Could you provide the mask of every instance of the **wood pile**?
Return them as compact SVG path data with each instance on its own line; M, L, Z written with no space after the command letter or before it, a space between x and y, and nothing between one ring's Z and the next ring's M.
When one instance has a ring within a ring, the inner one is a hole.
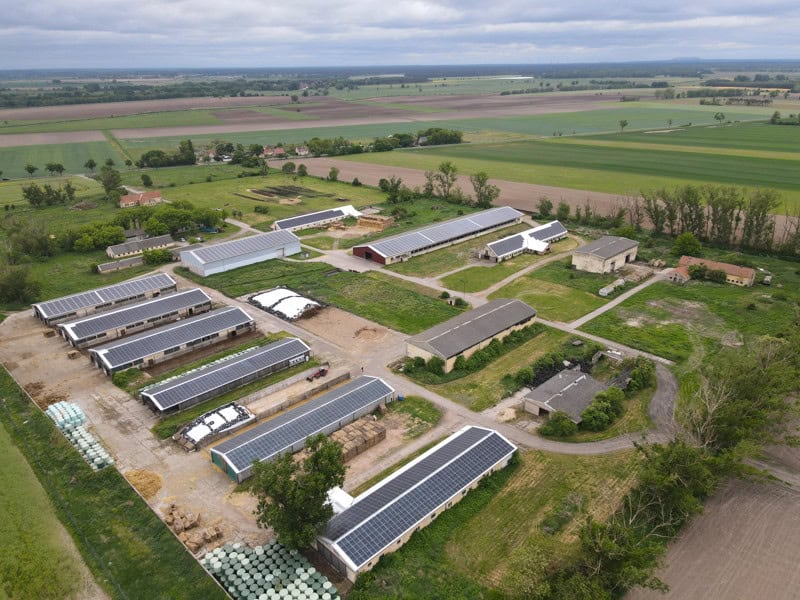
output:
M196 553L201 550L204 546L221 538L223 534L222 528L218 525L202 528L199 527L200 516L194 513L181 511L175 504L169 504L165 511L164 521L178 536L178 537L192 553Z
M333 433L330 438L342 445L345 463L347 462L386 438L386 430L384 426L370 417L366 417L358 420Z

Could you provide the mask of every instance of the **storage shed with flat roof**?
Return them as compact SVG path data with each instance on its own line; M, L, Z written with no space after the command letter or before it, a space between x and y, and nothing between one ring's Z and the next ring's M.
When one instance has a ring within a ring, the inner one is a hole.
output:
M197 275L206 276L269 260L298 254L301 250L299 238L289 231L274 231L266 233L197 248L180 252L181 264Z
M534 322L537 313L535 309L518 299L496 299L476 309L468 311L406 340L407 352L408 357L420 357L426 361L435 356L444 360L444 371L449 373L453 368L456 360L460 355L467 359L475 352L487 346L495 339L501 340L512 332L526 327Z
M94 364L108 375L133 367L146 368L205 346L214 344L256 329L256 325L253 319L239 307L225 307L154 330L141 333L90 349L90 355Z
M400 548L415 532L429 524L441 513L464 498L485 477L507 466L517 447L495 430L474 426L466 426L355 498L351 506L332 518L324 531L317 539L317 548L340 573L353 582L359 574L373 569L381 557Z

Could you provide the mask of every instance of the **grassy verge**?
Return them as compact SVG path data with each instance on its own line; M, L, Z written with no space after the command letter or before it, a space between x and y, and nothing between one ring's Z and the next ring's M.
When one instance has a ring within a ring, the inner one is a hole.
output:
M520 454L519 463L493 475L429 526L414 534L410 541L396 552L384 557L372 571L358 578L350 599L382 598L430 597L433 589L439 598L505 598L517 591L508 577L524 559L525 552L533 545L543 549L557 559L567 557L574 547L577 527L587 513L601 520L609 515L630 484L635 473L636 459L633 451L594 457L574 457L528 451ZM569 497L581 499L581 507L575 516L552 535L542 531L542 522Z
M223 405L241 398L290 377L319 364L318 360L312 359L310 361L273 374L226 393L218 397L203 402L178 413L164 418L152 428L153 434L160 439L167 439L176 433L181 426L192 421L206 412L213 410Z
M113 597L128 598L225 598L224 594L114 467L94 473L76 451L50 421L26 396L3 368L0 372L0 391L4 399L0 406L0 419L13 440L30 464L35 474L50 497L59 518L73 537L83 557L98 583Z
M438 250L415 257L408 261L387 266L385 269L403 274L424 277L431 276L447 272L463 266L471 259L475 259L479 252L489 243L530 228L527 224L520 224L509 227Z
M0 520L0 537L3 541L3 550L0 554L0 572L4 574L0 583L0 598L42 598L71 597L80 590L80 572L76 558L64 547L59 535L61 527L52 504L21 452L16 448L4 427L0 426L0 448L5 458L5 464L0 473L0 509L4 517Z
M456 380L444 384L427 386L432 391L464 405L475 411L481 411L495 404L504 398L507 393L502 379L509 374L513 374L522 366L529 364L539 357L555 349L572 336L558 330L546 328L544 332L476 372Z
M411 420L411 426L405 437L411 439L418 437L437 425L441 419L443 412L430 401L418 396L406 396L403 400L390 403L387 409L390 413L396 413L408 415Z
M340 272L326 263L296 263L278 260L273 260L202 278L198 277L183 269L177 271L182 275L199 283L215 288L232 297L236 297L282 285L286 286L297 292L322 301L399 331L412 334L429 328L460 313L458 309L429 295L422 294L393 281L367 273Z
M481 266L471 267L445 277L441 279L440 283L451 290L460 291L471 293L482 291L525 268L542 260L545 256L526 253L500 263L489 266ZM552 244L551 249L554 254L568 251L577 247L577 242L570 237Z

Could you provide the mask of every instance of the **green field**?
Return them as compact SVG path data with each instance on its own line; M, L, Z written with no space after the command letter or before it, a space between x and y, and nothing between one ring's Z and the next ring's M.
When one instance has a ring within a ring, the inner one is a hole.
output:
M283 285L303 294L340 308L404 333L413 334L429 328L460 313L460 310L434 297L435 292L425 295L390 280L367 273L339 272L326 263L314 262L297 263L278 260L271 260L203 278L196 276L185 269L180 269L179 273L201 284L215 288L232 297L237 297L278 286Z
M525 253L499 263L483 266L470 267L442 278L440 283L452 290L470 293L482 291L525 268L542 260L546 256L527 253ZM572 238L567 238L551 245L551 253L556 254L574 249L578 243Z
M0 598L66 598L75 595L80 589L80 572L76 557L64 547L63 533L50 500L23 456L13 443L4 427L0 425L0 449L6 458L0 476L0 510L3 516L0 520L0 537L3 541L0 558Z
M0 372L0 391L4 400L0 405L0 421L28 462L47 493L58 517L75 540L81 555L97 581L112 598L225 598L223 592L113 466L95 473L49 419L26 396L3 368ZM27 598L48 597L35 594L24 594L14 597ZM34 522L44 515L37 514Z
M101 166L107 158L113 158L118 165L124 164L125 157L121 156L107 141L68 143L57 143L45 145L38 145L7 147L0 147L0 170L5 178L25 178L30 177L24 169L28 163L38 167L37 175L42 176L47 174L44 168L46 163L60 163L64 165L67 173L83 173L87 171L83 166L88 159L92 158Z
M519 368L532 362L537 358L558 347L571 336L567 333L546 327L544 332L492 362L480 370L450 382L438 385L428 385L430 390L466 406L475 411L481 411L494 405L508 395L503 382L504 376L515 373Z
M577 271L564 266L572 262L569 258L564 261L557 261L534 270L506 285L489 295L489 299L504 298L518 298L536 309L542 318L564 322L569 322L602 306L622 290L619 290L607 298L600 297L597 293L599 289L615 280L617 276L609 274L601 275Z
M633 451L594 457L563 456L541 452L520 452L520 463L494 474L430 525L413 535L410 541L397 551L382 558L373 570L359 577L349 598L355 600L400 598L495 599L518 596L518 588L513 575L525 561L525 553L533 547L541 548L556 561L567 558L576 547L576 532L588 513L601 522L613 511L635 477L637 460ZM541 526L569 498L578 500L582 507L554 533L546 533Z
M432 252L417 256L406 262L392 264L386 267L388 270L403 274L423 277L427 277L447 272L464 266L476 257L486 244L530 228L528 224L518 224Z

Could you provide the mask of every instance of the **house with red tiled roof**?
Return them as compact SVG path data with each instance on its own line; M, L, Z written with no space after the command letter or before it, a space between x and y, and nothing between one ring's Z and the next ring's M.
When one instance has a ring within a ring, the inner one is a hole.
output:
M723 271L726 275L726 282L730 284L746 287L750 287L754 284L755 278L755 270L751 268L700 258L683 255L680 259L678 265L668 277L670 281L683 284L690 280L689 267L696 265L703 265L710 271Z
M147 192L132 194L128 194L120 197L119 204L120 208L127 208L139 206L150 206L164 202L160 190L155 190Z

